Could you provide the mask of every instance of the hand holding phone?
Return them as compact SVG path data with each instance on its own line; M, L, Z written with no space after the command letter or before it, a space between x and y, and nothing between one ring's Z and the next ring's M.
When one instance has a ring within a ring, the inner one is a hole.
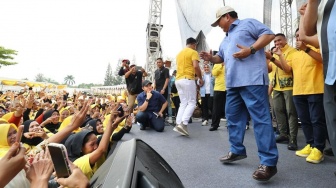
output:
M65 178L70 176L71 175L71 171L69 166L67 153L66 148L63 144L52 143L48 143L48 148L52 161L53 162L55 171L58 178Z
M57 183L64 187L89 187L89 181L87 177L85 175L80 169L70 162L69 161L69 165L71 169L72 173L68 178L57 178Z
M124 111L122 105L119 105L118 109L116 110L119 112L118 116L120 117L124 116Z
M152 113L156 116L157 119L159 116L159 114L155 112Z

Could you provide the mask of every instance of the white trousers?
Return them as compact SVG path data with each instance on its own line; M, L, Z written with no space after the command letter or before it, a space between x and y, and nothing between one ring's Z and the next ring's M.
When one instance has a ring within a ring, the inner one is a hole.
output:
M182 123L186 126L188 124L189 120L193 113L195 109L196 105L196 85L195 80L184 79L180 79L175 82L178 92L181 103L177 114L176 120L176 124L178 125Z

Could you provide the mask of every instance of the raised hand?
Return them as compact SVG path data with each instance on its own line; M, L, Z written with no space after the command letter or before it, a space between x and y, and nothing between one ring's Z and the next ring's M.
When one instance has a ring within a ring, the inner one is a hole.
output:
M279 56L283 53L282 52L280 48L281 47L276 47L273 51L273 53Z
M72 126L77 127L79 127L84 121L86 117L87 112L92 102L93 101L85 101L84 104L79 112L75 113L72 119Z
M273 57L270 51L265 51L265 55L267 59L271 59Z
M151 92L147 92L146 95L147 97L145 98L150 99L152 97L152 93Z
M298 10L301 16L303 16L305 13L307 6L308 3L304 3L300 8L299 10Z
M26 164L25 155L25 148L21 147L20 148L20 144L16 142L11 147L7 153L0 161L0 167L1 165L0 172L0 176L1 178L0 183L0 187L4 187L5 186L24 168Z
M74 165L71 161L68 161L69 163L70 168L72 172L70 176L67 178L60 178L56 179L57 183L58 183L62 186L59 187L77 188L81 188L90 186L89 185L89 181L87 178L79 168Z
M209 51L211 52L207 52L203 51L199 53L200 57L204 60L206 61L210 61L212 57L212 50Z
M27 171L26 172L27 179L31 182L31 187L44 187L41 185L48 185L48 181L53 171L53 164L50 158L48 150L46 150L46 153L43 149L41 152L36 155L35 156Z

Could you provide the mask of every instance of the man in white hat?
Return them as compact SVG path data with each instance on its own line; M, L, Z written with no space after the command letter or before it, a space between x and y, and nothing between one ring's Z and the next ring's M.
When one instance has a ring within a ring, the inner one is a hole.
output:
M267 91L269 83L268 76L268 71L265 63L266 61L264 47L274 39L274 33L266 26L260 22L254 19L249 19L239 20L237 13L232 7L226 6L219 9L216 14L216 18L211 26L215 27L218 26L226 32L226 36L220 45L219 52L213 56L211 52L201 52L200 56L205 60L211 61L213 63L225 63L226 75L227 96L226 101L226 114L228 126L230 147L230 152L225 156L219 159L222 163L229 163L246 158L246 149L243 143L246 123L248 119L248 114L250 114L254 124L254 132L258 148L258 153L260 160L260 165L253 174L253 178L260 181L267 181L277 173L278 152L275 140L269 108L268 95Z

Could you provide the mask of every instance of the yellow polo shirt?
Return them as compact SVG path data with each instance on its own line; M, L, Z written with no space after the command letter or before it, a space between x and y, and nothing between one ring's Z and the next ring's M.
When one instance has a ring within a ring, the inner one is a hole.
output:
M293 88L293 86L280 87L280 82L285 83L290 83L292 86L293 82L293 77L292 73L287 73L283 71L283 70L279 68L273 63L272 64L272 69L273 75L275 75L271 80L272 82L275 78L276 82L276 83L273 89L277 91L283 91L292 90ZM297 51L296 49L286 44L284 48L281 49L281 52L282 51L286 61L292 58L291 56ZM279 58L278 56L274 54L274 58L278 60L279 60Z
M193 61L195 60L199 61L199 57L198 52L188 47L186 47L178 54L176 58L177 68L176 80L185 79L190 79L194 80L195 78L195 70L193 65Z
M288 65L292 67L292 69L294 76L294 80L293 95L303 95L316 94L320 94L324 93L324 84L323 67L323 63L316 60L303 51L302 50L294 53L291 58L287 61ZM314 51L320 53L320 50L315 48L311 46L308 46Z
M215 64L212 70L212 74L215 78L214 92L215 91L226 91L225 76L225 65L224 67L221 63L219 64Z

